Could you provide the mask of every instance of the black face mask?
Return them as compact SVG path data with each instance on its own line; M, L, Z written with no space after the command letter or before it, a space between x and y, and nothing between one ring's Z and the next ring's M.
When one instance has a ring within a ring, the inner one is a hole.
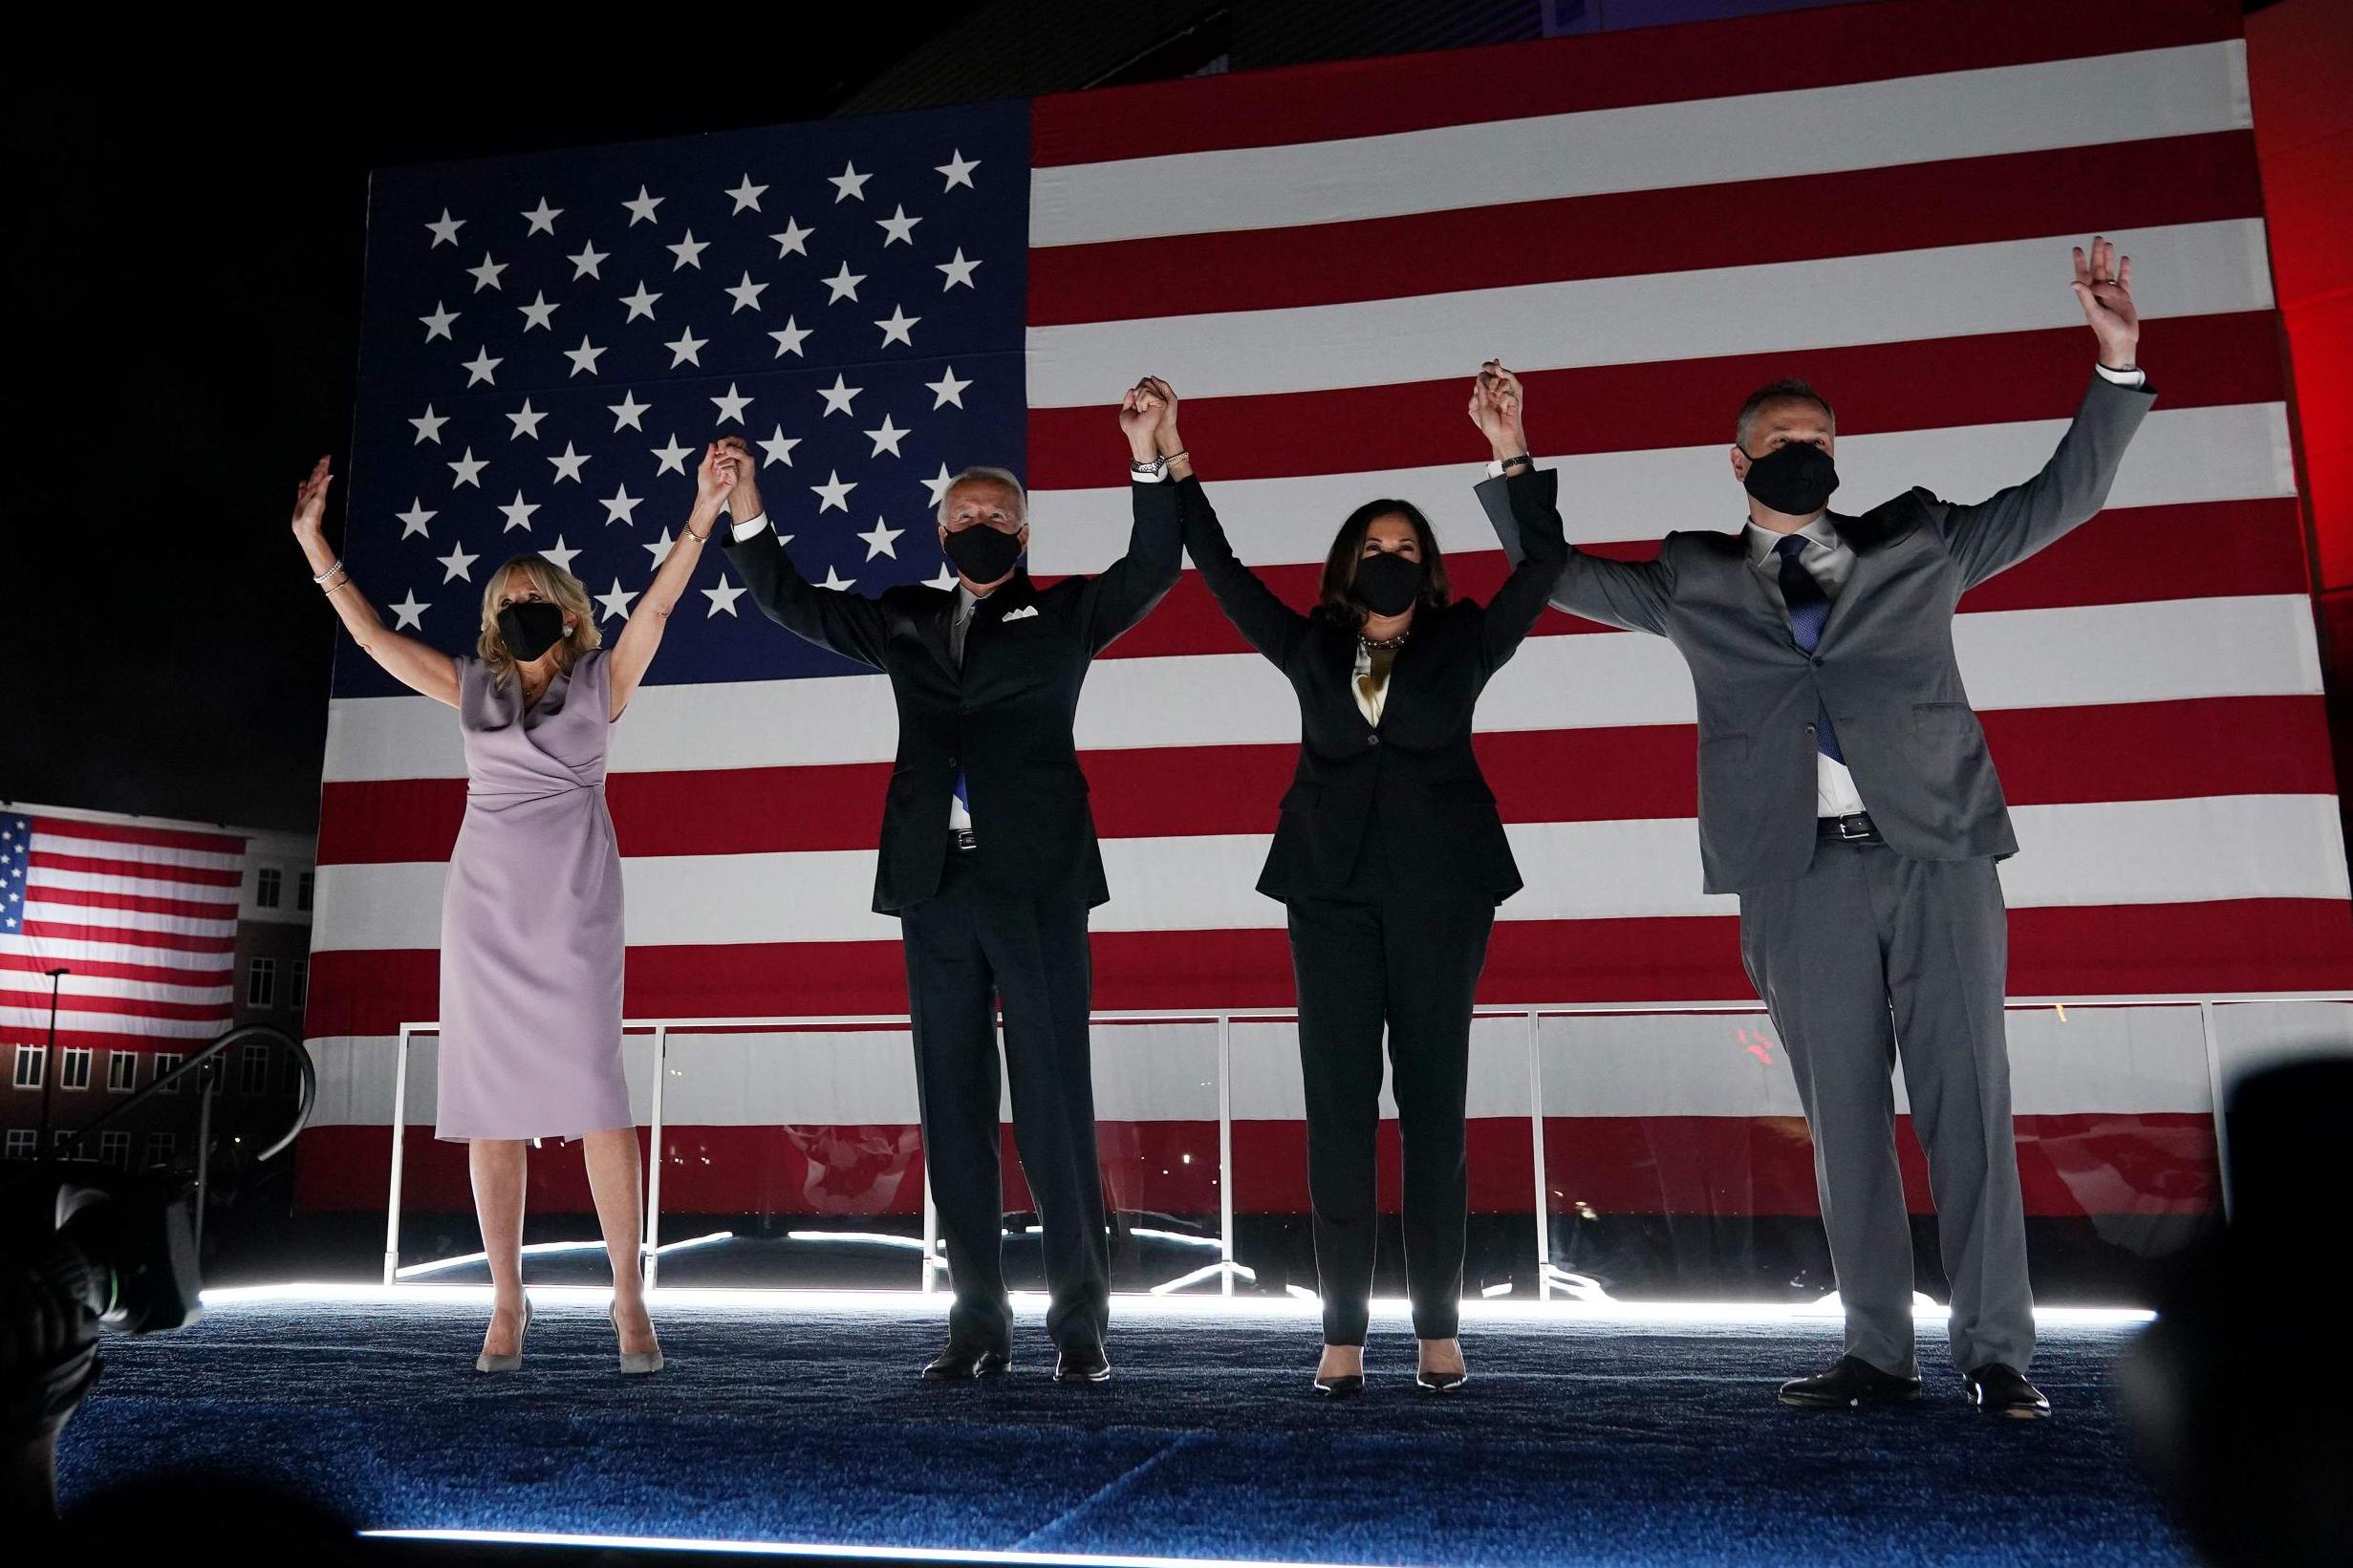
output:
M1761 457L1753 457L1743 483L1746 492L1772 510L1785 515L1805 517L1821 511L1840 483L1831 455L1809 442L1793 440Z
M1382 550L1358 560L1351 593L1358 604L1374 615L1389 616L1402 613L1415 603L1424 587L1423 564L1399 552Z
M497 626L508 653L520 663L534 662L564 638L564 610L558 605L545 602L526 601L502 608L497 616Z
M1011 571L1024 548L1017 533L1007 533L983 524L976 524L946 533L943 548L946 557L960 574L972 583L985 585L998 581Z

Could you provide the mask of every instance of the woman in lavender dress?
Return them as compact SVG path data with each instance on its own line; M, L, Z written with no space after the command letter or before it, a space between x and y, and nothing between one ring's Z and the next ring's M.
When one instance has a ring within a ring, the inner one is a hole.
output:
M459 710L468 774L466 812L449 864L443 908L438 1135L468 1143L470 1173L495 1294L478 1369L515 1370L530 1311L519 1278L527 1142L579 1138L615 1278L614 1317L623 1371L658 1371L662 1358L644 1304L638 1260L640 1161L620 1053L624 942L620 865L603 792L609 732L643 677L736 476L733 459L713 445L698 466L695 508L612 649L605 649L584 586L542 555L517 555L486 580L476 654L456 658L386 628L324 540L321 523L331 474L323 457L299 489L292 527L319 584L359 647L404 685Z

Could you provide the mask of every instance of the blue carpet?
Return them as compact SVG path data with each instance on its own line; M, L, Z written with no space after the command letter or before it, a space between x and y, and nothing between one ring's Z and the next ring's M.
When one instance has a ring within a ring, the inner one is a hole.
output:
M1837 1352L1835 1325L1654 1328L1475 1319L1464 1329L1474 1380L1454 1398L1416 1396L1403 1324L1376 1321L1369 1395L1335 1407L1309 1396L1314 1325L1237 1316L1114 1318L1114 1381L1101 1387L1053 1385L1044 1336L1025 1321L1013 1377L982 1385L927 1386L911 1376L940 1338L938 1301L876 1309L761 1313L664 1304L658 1310L670 1367L656 1379L620 1379L600 1306L542 1305L520 1376L485 1380L471 1371L482 1309L467 1306L246 1303L215 1308L193 1330L110 1345L102 1386L64 1432L59 1468L65 1501L166 1467L232 1471L298 1490L368 1528L462 1527L903 1546L1436 1565L2187 1564L2191 1560L2124 1454L2109 1369L2129 1330L2048 1327L2035 1373L2062 1413L2048 1424L1995 1424L1974 1414L1940 1366L1917 1406L1859 1415L1789 1412L1770 1397L1778 1378L1824 1365Z

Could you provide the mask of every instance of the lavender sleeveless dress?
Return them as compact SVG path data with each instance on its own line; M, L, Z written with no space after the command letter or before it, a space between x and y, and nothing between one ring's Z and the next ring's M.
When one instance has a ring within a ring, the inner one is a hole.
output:
M562 1138L633 1125L621 1054L624 927L620 863L604 794L609 731L609 669L601 649L553 677L535 707L524 710L518 682L495 683L479 658L460 657L460 707L469 782L464 822L449 862L443 914L437 1134L449 1140Z

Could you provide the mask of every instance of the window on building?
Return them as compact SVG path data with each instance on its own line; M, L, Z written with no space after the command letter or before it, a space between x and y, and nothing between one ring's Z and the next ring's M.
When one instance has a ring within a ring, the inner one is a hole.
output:
M313 906L315 886L315 872L309 870L299 872L297 880L296 908L302 912L311 912Z
M307 1007L308 958L294 958L290 960L287 1006L298 1012Z
M248 961L247 1005L253 1008L270 1008L275 1005L276 977L276 959L269 957L254 957Z
M109 1051L108 1088L110 1092L127 1092L135 1087L138 1063L138 1055L131 1050L117 1049Z
M108 1129L99 1133L97 1155L102 1162L122 1169L128 1170L130 1136L127 1130Z
M246 1044L241 1048L239 1092L248 1095L258 1095L267 1091L270 1047L265 1043L253 1042Z
M145 1151L145 1165L150 1168L170 1164L175 1154L175 1135L168 1131L151 1131L147 1134Z
M16 1088L37 1088L43 1085L45 1076L46 1046L20 1043L15 1048L12 1083Z
M94 1051L87 1047L67 1047L62 1050L60 1063L60 1086L69 1090L83 1090L90 1086Z
M158 1080L163 1079L179 1067L183 1059L183 1053L158 1052L155 1058L155 1073ZM166 1085L161 1092L167 1094L181 1093L181 1084L174 1083Z
M301 1075L297 1053L291 1049L280 1055L278 1091L282 1097L293 1097L298 1096Z
M30 1160L35 1157L37 1150L37 1132L31 1128L10 1128L7 1133L6 1157L10 1160Z
M258 907L271 909L280 908L283 877L281 870L275 868L263 867L256 870L255 901Z

